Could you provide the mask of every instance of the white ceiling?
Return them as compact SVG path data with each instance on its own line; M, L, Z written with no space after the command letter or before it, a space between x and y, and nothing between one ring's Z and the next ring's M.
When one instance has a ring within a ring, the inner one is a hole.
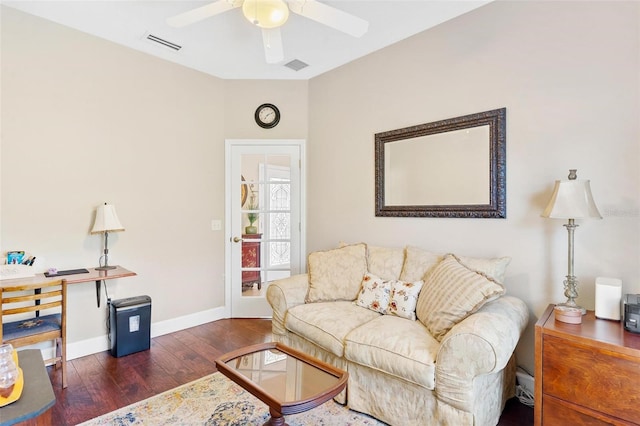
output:
M321 1L327 4L369 21L369 30L362 38L355 38L293 13L281 29L285 59L279 64L266 64L264 55L261 30L248 22L242 15L240 7L183 28L172 28L165 23L166 18L212 2L206 1L167 0L163 1L125 0L96 1L90 0L63 1L0 0L2 4L191 68L225 79L309 79L479 7L493 0L464 1L454 0L381 0L367 1L361 0ZM147 40L148 33L183 46L178 53ZM310 65L299 71L294 71L284 65L295 58Z

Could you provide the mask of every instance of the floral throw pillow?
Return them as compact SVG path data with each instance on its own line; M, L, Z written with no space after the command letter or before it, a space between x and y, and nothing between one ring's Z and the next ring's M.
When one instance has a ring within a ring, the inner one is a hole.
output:
M406 282L398 280L385 280L372 273L367 272L364 277L360 292L355 302L356 305L384 314L397 316L411 320L416 320L416 304L423 284L422 280L414 282Z
M419 295L424 283L422 280L411 282L396 280L391 281L391 298L386 313L390 315L393 315L416 321L416 306Z
M366 273L363 278L361 290L355 302L356 305L384 314L386 311L389 304L391 289L391 282L384 280L377 276L370 273Z

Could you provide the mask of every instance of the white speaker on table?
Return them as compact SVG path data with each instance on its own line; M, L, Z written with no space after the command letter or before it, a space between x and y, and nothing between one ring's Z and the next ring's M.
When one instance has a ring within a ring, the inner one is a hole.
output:
M621 307L622 285L622 281L616 278L602 277L597 277L595 284L595 314L596 318L620 321L621 317Z

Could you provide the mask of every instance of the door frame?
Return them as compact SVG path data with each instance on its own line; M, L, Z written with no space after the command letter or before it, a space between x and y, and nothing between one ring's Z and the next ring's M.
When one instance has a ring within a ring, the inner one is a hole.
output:
M232 314L232 277L231 252L234 244L231 223L232 210L231 199L232 190L234 190L233 179L230 175L231 171L231 148L237 146L250 146L254 147L267 146L298 146L300 154L300 246L299 260L300 268L299 273L304 273L306 269L305 255L306 251L306 140L302 139L225 139L225 217L224 224L225 234L224 238L225 246L225 271L224 275L225 291L225 299L224 314L226 318L231 318Z

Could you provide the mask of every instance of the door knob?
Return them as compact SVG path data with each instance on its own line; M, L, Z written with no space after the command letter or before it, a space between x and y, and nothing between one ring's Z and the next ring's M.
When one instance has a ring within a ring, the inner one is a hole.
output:
M237 237L234 237L232 241L236 243L241 242L242 240L242 238L235 236Z

